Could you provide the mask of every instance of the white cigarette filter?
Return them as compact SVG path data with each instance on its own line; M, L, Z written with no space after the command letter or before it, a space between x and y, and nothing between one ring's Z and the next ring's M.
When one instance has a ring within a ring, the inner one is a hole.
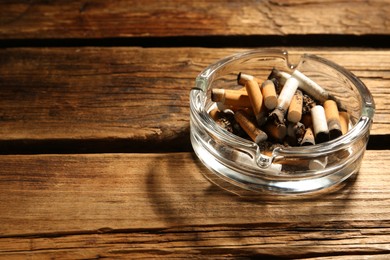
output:
M321 102L323 102L329 98L329 93L318 84L316 82L309 78L301 72L297 70L296 70L292 73L292 77L294 77L299 80L299 87L308 94L315 99Z
M299 83L300 82L296 79L292 77L291 77L289 78L288 78L282 89L282 90L278 98L278 102L277 107L278 109L284 111L285 114L287 110L296 91L298 87Z
M320 105L315 105L311 110L311 114L316 144L317 143L325 142L329 140L329 131L327 122L324 108Z

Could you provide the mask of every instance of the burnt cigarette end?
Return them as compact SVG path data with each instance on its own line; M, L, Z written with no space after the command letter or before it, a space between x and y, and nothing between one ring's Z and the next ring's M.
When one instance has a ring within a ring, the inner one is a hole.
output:
M328 141L329 141L329 133L327 132L320 132L316 134L315 139L316 143L322 143Z
M287 134L287 126L286 128L285 124L280 124L273 122L268 122L265 126L265 130L267 134L277 141L279 142L283 141L283 140Z
M300 145L303 146L315 145L315 140L313 132L311 128L309 128L311 127L307 128L303 137L301 141Z
M324 108L328 125L329 131L329 135L331 140L336 138L342 135L342 131L341 129L339 113L336 102L332 100L326 100L324 103Z
M240 84L241 76L241 72L239 72L237 76L237 84L240 85L242 84Z

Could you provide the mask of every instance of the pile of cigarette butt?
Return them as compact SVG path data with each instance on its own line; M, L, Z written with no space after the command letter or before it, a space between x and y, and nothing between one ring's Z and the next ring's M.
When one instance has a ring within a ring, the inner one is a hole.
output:
M263 147L280 146L307 146L325 142L336 138L348 132L349 114L341 109L338 101L317 83L296 69L291 74L274 68L266 80L262 81L254 76L240 72L237 77L238 89L212 88L211 93L211 100L217 103L217 107L209 112L210 116L220 125L227 130L241 137L249 139Z

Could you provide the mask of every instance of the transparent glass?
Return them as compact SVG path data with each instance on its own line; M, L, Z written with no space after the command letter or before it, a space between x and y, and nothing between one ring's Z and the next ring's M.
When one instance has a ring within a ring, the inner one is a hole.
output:
M253 50L236 54L223 59L205 68L196 79L195 86L190 92L190 107L191 141L195 153L207 168L222 181L247 190L278 194L300 194L326 190L342 182L358 172L367 144L375 108L373 97L364 84L350 72L338 65L321 57L304 53L296 64L291 64L289 60L289 54L282 50ZM350 128L348 133L331 141L311 146L280 148L275 148L270 156L263 154L259 146L255 143L232 134L218 125L207 113L216 105L211 101L210 94L212 88L238 88L236 80L238 72L254 75L265 80L274 67L282 71L291 72L296 68L320 85L341 102L341 106L350 114Z

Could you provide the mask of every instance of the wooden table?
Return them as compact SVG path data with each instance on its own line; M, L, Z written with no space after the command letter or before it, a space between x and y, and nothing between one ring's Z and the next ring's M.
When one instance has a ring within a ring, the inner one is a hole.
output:
M0 1L0 181L0 259L27 259L154 258L199 258L203 259L250 258L255 256L334 259L390 258L390 152L389 147L390 125L390 1L282 1L155 1L18 1ZM298 55L306 51L327 58L349 69L365 83L373 94L377 107L369 143L359 174L340 191L311 198L291 199L264 198L255 195L251 198L242 198L222 190L205 179L202 174L207 170L194 155L189 139L189 92L198 73L206 66L227 55L252 48L281 48Z

